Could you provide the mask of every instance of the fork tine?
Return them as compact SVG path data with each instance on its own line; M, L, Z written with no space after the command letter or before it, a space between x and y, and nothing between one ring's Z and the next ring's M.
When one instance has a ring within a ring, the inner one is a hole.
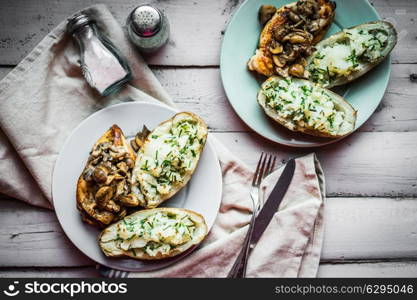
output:
M262 152L260 157L258 161L258 162L254 175L252 183L252 186L256 186L255 185L257 181L257 178L259 174L259 169L263 158L264 152Z
M272 173L273 172L275 168L276 160L277 159L275 155L274 158L270 171Z
M260 168L258 179L256 183L256 186L259 186L263 178L263 174L265 169L265 165L268 158L268 157L267 153L264 157L263 162L262 160L261 170Z
M276 156L273 156L273 160L271 165L269 169L267 174L265 175L268 175L273 172L275 167L276 161Z
M262 178L264 178L268 175L270 174L270 169L272 161L273 155L270 155L266 166L265 170L262 175Z

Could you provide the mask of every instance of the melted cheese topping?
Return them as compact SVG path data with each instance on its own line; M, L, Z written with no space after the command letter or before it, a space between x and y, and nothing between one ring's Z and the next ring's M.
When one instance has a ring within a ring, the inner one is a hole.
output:
M289 78L278 81L270 81L265 87L262 92L265 97L266 106L275 111L279 117L289 120L287 124L291 129L302 128L308 128L333 135L337 135L340 132L349 131L353 125L345 121L345 112L338 109L331 97L325 90L314 85L306 81L293 81Z
M167 122L155 129L148 138L149 142L139 151L136 163L135 172L136 184L138 184L141 192L145 198L148 205L159 204L161 197L170 193L179 185L183 184L185 176L194 170L205 142L206 128L202 128L195 119L186 114L177 116L172 122Z
M105 243L114 243L117 248L127 251L131 251L135 257L139 250L151 256L155 256L159 254L168 254L171 250L192 240L196 225L186 213L178 213L158 212L141 219L127 217L120 222L116 224L113 234L108 236L106 240L101 241Z
M326 85L334 81L338 77L342 76L347 77L351 74L363 68L365 64L371 63L379 59L384 55L383 50L388 46L388 31L382 27L374 28L363 28L358 27L350 29L345 29L334 44L326 45L314 54L314 56L307 69L311 75L311 79L315 82Z

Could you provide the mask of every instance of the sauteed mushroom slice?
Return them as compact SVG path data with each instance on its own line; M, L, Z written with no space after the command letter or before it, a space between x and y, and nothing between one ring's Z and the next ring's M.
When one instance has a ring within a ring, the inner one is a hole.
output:
M120 162L117 165L119 171L121 170L125 172L126 173L127 173L129 168L128 167L126 162L124 161Z
M307 65L307 61L304 57L300 57L297 61L297 63L303 66L304 67L308 66Z
M105 181L104 185L109 186L113 181L114 179L115 181L115 176L113 175L108 175L107 178L106 183Z
M132 139L130 143L133 150L136 152L139 150L139 146L136 144L135 139Z
M96 165L100 163L102 161L103 157L101 156L100 156L96 158L91 161L91 165Z
M102 149L99 147L98 147L92 151L91 154L92 157L96 158L100 156L102 152Z
M113 144L109 142L105 142L100 144L99 143L99 147L103 150L106 150Z
M131 207L135 207L139 205L139 199L133 194L128 194L130 195L122 196L118 198L120 202L123 206Z
M121 207L120 211L116 214L116 218L119 219L120 219L124 218L127 214L127 209L123 207Z
M282 44L281 44L275 40L272 40L271 44L269 49L272 54L278 54L282 52L283 51L283 47Z
M291 62L295 60L297 58L298 54L293 47L289 47L284 53L280 55L280 59L286 62Z
M289 75L288 71L288 67L284 68L277 67L276 70L277 74L283 77L288 77Z
M303 77L305 69L303 68L305 67L300 64L294 64L290 66L288 72L291 75L297 77Z
M120 173L118 171L114 176L114 180L118 181L123 180L125 179L125 175L118 174ZM123 171L118 170L121 172Z
M104 208L106 211L114 213L118 213L120 211L121 207L120 205L116 204L113 200L109 200L105 207Z
M122 160L127 153L125 149L122 147L111 146L110 149L109 154L112 159L117 160Z
M94 181L100 184L101 183L103 183L107 181L108 169L103 166L97 166L94 170L92 174Z
M94 168L93 168L90 166L86 168L83 175L84 181L85 179L88 183L89 182L93 181L93 175L92 177L94 170Z
M110 224L113 220L114 219L114 215L112 213L105 211L103 211L98 213L93 217L103 224L106 225Z
M319 32L324 28L325 28L328 23L325 19L316 19L318 20L314 20L310 23L307 26L308 31L314 34L318 33Z
M92 157L96 157L95 158L102 155L102 153L106 151L111 145L112 144L108 142L104 142L97 145L95 149L90 153Z
M297 23L301 20L300 16L295 13L292 11L290 11L288 15L290 20L295 23Z
M134 167L135 163L133 160L134 159L128 158L126 158L125 161L126 164L129 169L132 169Z
M274 39L278 41L282 41L283 38L287 35L288 31L289 30L285 27L277 26L279 27L274 28L273 31L273 35Z
M261 25L263 26L272 18L275 13L277 9L274 6L270 5L262 5L259 9L258 14L258 18Z
M115 197L117 199L122 195L124 195L126 190L126 182L123 178L123 180L119 181L116 186Z
M143 143L151 131L144 125L141 131L139 131L136 135L134 139L135 143L138 147L138 149L142 147Z
M95 197L96 200L99 207L102 208L106 206L113 196L113 190L111 187L107 186L103 186L96 192Z
M303 30L295 29L294 30L294 31L286 35L283 39L284 42L288 41L289 43L294 44L310 44L313 39L313 35L308 32Z
M286 62L286 60L281 57L277 55L274 55L273 58L274 63L277 67L281 67L280 68L285 66Z
M302 0L298 2L297 3L297 12L298 12L303 15L309 17L313 16L318 10L318 5L315 0Z
M98 221L93 225L97 225L101 226L110 224L113 220L114 219L114 215L110 212L104 211L97 209L97 204L94 200L91 194L89 197L85 199L86 200L81 203L79 203L79 208L81 212L82 210L82 215L87 219L94 219Z

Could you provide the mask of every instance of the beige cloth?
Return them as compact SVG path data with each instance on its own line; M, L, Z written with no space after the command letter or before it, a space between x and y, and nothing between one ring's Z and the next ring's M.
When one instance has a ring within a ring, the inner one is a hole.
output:
M65 140L72 129L88 116L106 106L125 101L161 101L169 105L173 103L142 59L126 38L121 27L103 5L97 5L86 9L95 15L99 26L128 59L135 78L118 94L112 97L101 97L87 85L80 71L78 50L65 33L65 20L59 25L12 71L0 83L0 136L1 174L8 174L0 179L1 192L35 205L50 207L52 170L57 156ZM316 275L319 262L323 231L323 211L324 189L323 174L314 154L297 160L296 174L279 212L275 216L250 257L248 275L255 277L299 276L312 277ZM187 258L168 268L154 272L129 274L133 277L165 276L221 277L227 274L240 247L250 218L251 203L249 191L252 172L210 135L222 165L224 180L222 205L216 223L202 246ZM279 170L265 180L264 198L279 176Z

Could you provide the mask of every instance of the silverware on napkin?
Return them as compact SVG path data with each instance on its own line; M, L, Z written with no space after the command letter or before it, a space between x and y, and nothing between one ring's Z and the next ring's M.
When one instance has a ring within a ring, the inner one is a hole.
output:
M253 216L254 220L251 224L247 237L245 239L243 247L231 270L228 275L228 278L244 278L246 274L246 268L248 259L250 254L269 224L274 215L277 211L288 189L294 174L296 164L294 159L290 159L287 163L280 177L268 198L259 213L255 216ZM253 214L257 214L255 210ZM256 172L258 172L258 167Z

